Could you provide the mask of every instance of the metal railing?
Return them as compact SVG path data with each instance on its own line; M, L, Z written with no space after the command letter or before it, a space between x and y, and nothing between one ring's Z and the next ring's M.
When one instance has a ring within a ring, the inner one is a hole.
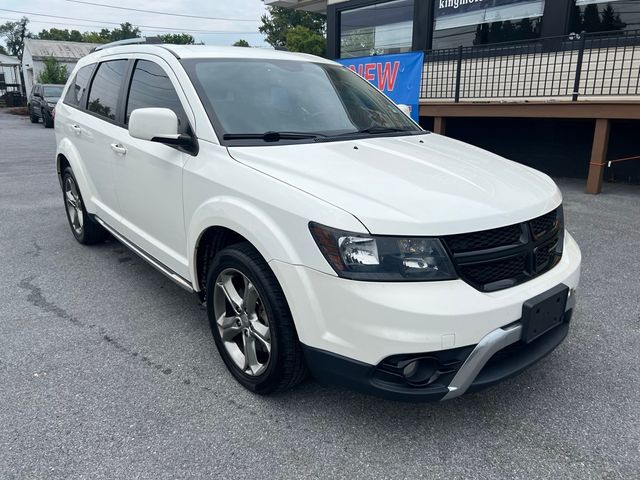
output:
M485 101L527 99L551 99L577 101L582 97L640 96L640 30L621 32L609 32L593 34L576 34L560 37L551 37L527 41L427 51L421 87L421 98L430 100L469 101Z

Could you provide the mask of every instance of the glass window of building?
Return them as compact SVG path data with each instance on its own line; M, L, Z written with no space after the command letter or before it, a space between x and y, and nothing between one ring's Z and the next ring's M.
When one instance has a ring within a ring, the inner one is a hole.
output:
M571 14L570 29L571 32L602 32L632 30L640 29L640 0L576 0Z
M340 56L344 58L395 53L401 53L411 51L412 44L414 0L396 0L343 11L340 15Z
M437 49L450 48L532 39L540 36L545 0L435 0L435 21L432 48Z

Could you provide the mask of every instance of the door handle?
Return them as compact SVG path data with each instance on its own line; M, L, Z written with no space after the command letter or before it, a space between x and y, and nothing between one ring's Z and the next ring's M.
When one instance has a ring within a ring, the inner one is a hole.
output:
M120 144L110 144L111 148L116 154L121 155L126 155L127 151L126 147L125 147Z
M82 130L81 131L81 127L78 125L71 125L71 129L73 130L76 135L80 135Z

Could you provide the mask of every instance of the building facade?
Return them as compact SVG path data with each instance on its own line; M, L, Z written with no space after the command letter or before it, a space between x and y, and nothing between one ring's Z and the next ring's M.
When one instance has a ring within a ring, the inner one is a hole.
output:
M635 139L640 119L640 0L265 0L266 4L323 12L327 14L327 56L334 59L418 51L425 51L425 59L420 96L420 121L426 128L462 139L559 176L588 177L588 192L599 193L603 178L640 183L640 146Z
M49 57L55 58L58 62L66 67L69 74L70 74L78 60L89 53L97 44L77 42L56 41L50 40L25 39L22 66L26 93L28 96L34 84L38 82L38 77L44 68L44 60Z

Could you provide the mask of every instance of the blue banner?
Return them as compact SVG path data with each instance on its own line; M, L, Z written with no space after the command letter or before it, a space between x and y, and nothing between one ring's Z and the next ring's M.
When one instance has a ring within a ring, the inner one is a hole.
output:
M402 54L393 54L365 57L341 59L337 61L360 75L385 94L397 104L405 104L410 107L412 118L417 122L419 118L419 103L420 87L424 62L424 52L411 52Z

